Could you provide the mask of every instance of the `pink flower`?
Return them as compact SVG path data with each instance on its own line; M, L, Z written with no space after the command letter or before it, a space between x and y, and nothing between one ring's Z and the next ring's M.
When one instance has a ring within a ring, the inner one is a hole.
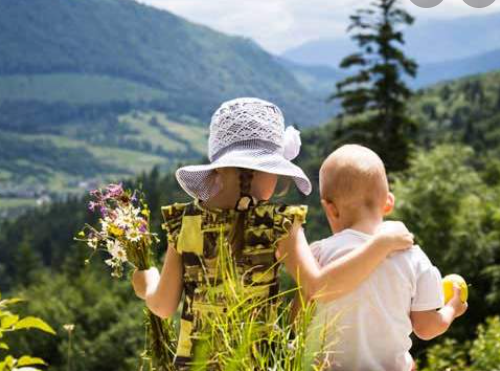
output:
M108 210L105 206L101 206L99 210L100 210L101 215L104 217L108 215Z
M118 183L120 184L109 184L107 188L106 189L106 197L109 198L114 198L118 197L122 195L124 191L123 190L122 183Z

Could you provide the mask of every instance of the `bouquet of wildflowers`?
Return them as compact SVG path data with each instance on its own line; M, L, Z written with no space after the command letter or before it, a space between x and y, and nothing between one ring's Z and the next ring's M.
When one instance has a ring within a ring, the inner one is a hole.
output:
M111 256L104 262L111 267L113 277L122 277L124 265L128 264L141 270L151 268L151 245L160 241L156 234L150 232L149 223L150 211L142 195L137 190L133 192L123 189L122 184L110 184L103 190L95 190L90 192L92 199L89 203L89 210L100 214L98 228L86 223L77 240L86 242L93 251L104 250Z
M118 278L122 276L126 265L142 270L150 268L154 265L151 250L152 245L159 242L158 235L150 231L150 211L142 193L137 190L132 191L123 189L122 184L110 184L103 190L98 189L90 192L91 198L88 210L99 213L98 226L93 226L87 223L74 240L86 243L92 250L91 258L98 250L104 250L109 255L105 262L112 270L111 276ZM172 362L173 350L170 340L173 331L170 323L163 321L148 310L147 315L148 319L149 345L143 354L143 358L151 361L150 365L153 369L166 370Z

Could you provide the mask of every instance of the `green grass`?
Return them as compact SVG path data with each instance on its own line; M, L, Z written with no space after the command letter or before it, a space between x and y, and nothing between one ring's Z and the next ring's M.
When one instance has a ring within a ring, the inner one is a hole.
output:
M167 151L177 151L181 152L186 150L186 145L171 136L167 136L158 128L151 125L150 121L154 118L160 126L177 136L183 140L190 142L194 149L201 154L206 152L208 131L206 127L187 125L174 122L168 119L165 114L153 111L146 112L138 112L134 115L129 114L121 116L119 120L130 125L130 127L138 131L140 133L133 136L136 139L142 139L147 140L155 147L159 146Z
M140 133L129 136L139 140L142 139L148 140L154 147L160 147L168 151L181 151L185 150L185 146L183 144L163 135L159 129L150 125L149 120L160 115L149 114L151 113L146 114L140 113L137 118L135 118L129 115L120 117L120 121L129 124L130 127L138 131Z
M132 172L137 173L143 170L152 168L156 165L164 165L170 163L170 161L163 157L147 154L136 151L105 147L99 147L95 146L90 148L93 154L104 162L120 166L125 167Z
M34 141L41 140L48 140L59 147L68 148L75 148L82 147L86 149L98 158L102 162L119 166L127 169L133 172L139 172L147 168L150 168L156 165L161 165L169 162L169 160L160 156L148 154L138 151L89 144L84 141L57 135L51 135L47 134L35 135L22 135L22 138Z
M43 134L12 134L20 137L27 140L32 141L48 140L59 147L70 148L86 147L90 146L86 142L59 135Z
M204 154L207 150L208 136L208 130L204 127L199 128L197 127L188 126L178 123L169 121L169 122L158 120L163 124L168 126L170 130L174 132L184 139L190 141L194 149L199 152Z
M115 101L127 101L132 102L168 99L168 94L161 90L155 89L123 79L106 76L78 74L62 73L58 74L0 76L0 101L31 100L41 101L45 103L64 102L75 104L91 104Z

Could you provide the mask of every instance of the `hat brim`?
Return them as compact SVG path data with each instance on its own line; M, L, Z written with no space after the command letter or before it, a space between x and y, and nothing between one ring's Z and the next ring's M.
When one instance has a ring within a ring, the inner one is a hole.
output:
M213 176L215 169L233 167L250 169L292 178L299 190L305 195L309 195L312 190L312 184L304 172L298 166L287 160L281 155L275 152L269 152L258 149L245 149L241 150L228 152L209 164L203 165L192 165L179 168L176 172L176 178L180 185L188 194L194 198L205 200L211 197L219 190Z

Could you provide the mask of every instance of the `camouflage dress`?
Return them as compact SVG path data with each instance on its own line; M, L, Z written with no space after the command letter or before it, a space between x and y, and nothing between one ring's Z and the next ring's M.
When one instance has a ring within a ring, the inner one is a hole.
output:
M178 203L160 208L165 222L161 226L166 231L169 243L182 256L184 297L180 323L180 332L175 361L175 368L179 370L209 369L218 371L217 351L224 351L217 348L220 343L214 331L221 326L233 326L228 319L228 312L238 304L243 311L251 306L254 310L245 312L252 321L260 322L265 332L265 325L272 322L276 315L276 296L278 292L278 262L275 255L278 242L288 236L288 231L295 220L304 223L307 211L306 206L289 206L260 201L246 211L244 231L244 248L238 253L234 254L229 243L230 233L239 212L234 210L210 209L203 208L198 201L188 203Z

